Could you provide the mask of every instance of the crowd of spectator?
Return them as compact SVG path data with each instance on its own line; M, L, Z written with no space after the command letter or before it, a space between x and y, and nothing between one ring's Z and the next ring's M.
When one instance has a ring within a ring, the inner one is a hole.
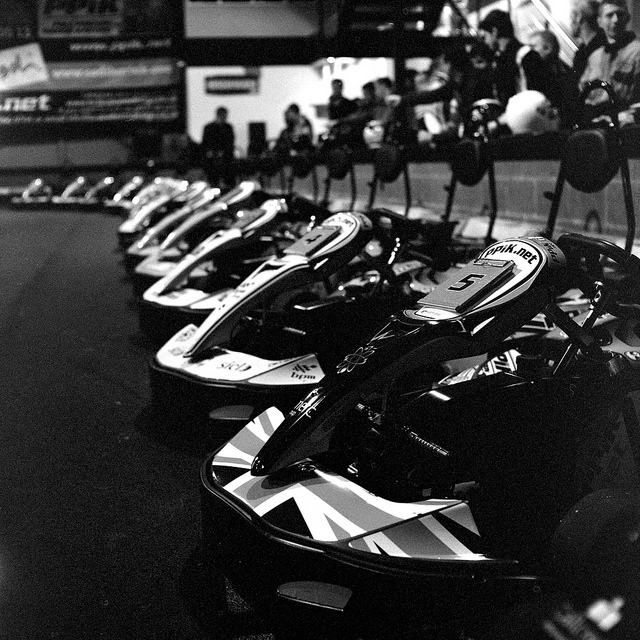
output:
M389 77L382 77L364 83L360 97L352 99L345 96L343 80L336 78L332 80L327 110L333 134L349 146L362 146L364 128L373 121L382 129L391 122L403 121L417 142L434 145L458 139L477 115L477 102L494 103L503 113L492 126L494 130L514 133L543 131L560 127L570 127L586 114L589 119L605 117L611 110L606 93L600 89L580 98L587 82L597 79L607 81L613 88L620 124L634 123L635 110L640 114L640 41L628 27L630 15L626 0L574 0L571 12L570 34L578 46L570 66L561 59L559 41L552 31L544 29L531 34L526 45L517 39L509 13L492 9L478 24L478 37L472 44L452 46L435 59L427 71L409 70L401 91ZM227 120L227 109L220 107L214 121L205 127L202 145L206 173L214 183L229 183L232 177L223 169L233 155L234 132ZM311 122L294 102L284 110L284 126L272 151L285 156L311 149L315 142Z
M579 44L571 66L561 60L559 40L552 31L545 29L534 32L526 45L517 39L509 13L493 9L481 21L478 27L479 40L463 48L450 48L435 60L428 71L411 75L412 86L396 93L390 78L381 78L364 85L362 99L350 101L344 97L342 81L333 79L328 116L349 137L356 141L367 121L376 120L383 124L393 117L402 117L409 120L420 142L434 143L459 136L463 126L473 117L475 103L480 100L496 101L507 111L510 99L525 91L529 92L512 103L520 109L531 108L550 117L529 118L535 133L535 126L544 128L571 127L582 115L581 91L590 80L599 79L607 82L614 88L621 125L634 122L634 105L640 102L640 42L632 31L627 30L630 14L625 0L574 0L571 13L571 35ZM596 90L586 100L588 117L595 118L608 111L606 94ZM509 118L502 117L498 126L509 132ZM540 101L541 93L546 105Z

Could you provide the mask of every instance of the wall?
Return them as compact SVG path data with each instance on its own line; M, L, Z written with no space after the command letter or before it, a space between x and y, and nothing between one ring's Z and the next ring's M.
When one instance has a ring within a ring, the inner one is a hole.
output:
M9 169L17 172L23 169L28 170L34 168L51 168L65 172L72 172L75 166L119 166L131 160L131 150L116 139L92 139L90 140L65 141L37 144L13 145L0 148L0 169ZM23 184L24 180L10 174L0 175L0 182L4 185Z

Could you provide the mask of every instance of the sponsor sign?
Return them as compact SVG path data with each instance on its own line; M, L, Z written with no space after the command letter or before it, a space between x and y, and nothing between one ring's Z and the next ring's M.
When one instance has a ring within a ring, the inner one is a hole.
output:
M34 94L16 93L0 95L0 125L51 124L118 123L155 123L176 121L180 114L180 103L178 93L173 87L165 90L142 90L90 92L45 92Z
M9 90L48 81L49 75L39 44L32 43L0 51L0 91Z
M180 30L181 4L171 0L3 0L0 18L0 127L4 140L29 140L46 134L47 130L57 137L69 132L73 137L100 135L121 123L121 128L139 125L155 125L162 132L182 126L184 115L181 64L174 56L175 38Z
M169 86L178 84L178 74L175 62L170 58L145 58L129 60L73 62L50 62L47 68L48 75L39 79L31 88L52 91L58 91L131 89Z
M113 37L121 34L124 21L124 0L38 0L38 14L39 36L43 38L96 38Z
M207 76L205 79L205 90L206 94L221 95L256 94L259 92L259 78L257 74L255 75L219 75Z

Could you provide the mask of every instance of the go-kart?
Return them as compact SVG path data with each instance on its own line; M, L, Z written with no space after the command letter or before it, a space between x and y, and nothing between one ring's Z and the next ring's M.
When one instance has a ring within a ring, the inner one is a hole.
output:
M233 219L237 212L242 209L249 209L259 206L269 198L256 181L244 181L232 190L199 208L168 233L162 240L135 268L132 274L132 282L135 295L139 297L155 282L172 271L181 260L211 234L227 225L229 219ZM159 227L159 236L164 235L163 219L149 231L151 237L146 246L155 244L153 237ZM137 242L132 245L131 253L146 252L145 247L139 248ZM142 244L147 234L139 240Z
M284 250L304 233L330 215L329 211L303 198L292 195L285 198L268 199L255 209L238 209L234 212L228 210L217 220L219 228L180 260L172 270L145 291L139 306L140 328L160 346L187 324L194 323L198 326L220 303L237 286L256 269L257 265L270 259L281 257Z
M48 206L58 209L72 208L75 202L83 198L88 191L92 186L91 181L83 175L79 175L67 184L59 195L53 195Z
M299 637L412 638L431 630L449 638L476 631L516 603L542 596L558 579L549 545L561 519L585 494L607 485L638 484L638 427L640 376L640 260L613 244L567 233L555 243L537 236L496 242L412 307L392 316L366 343L351 352L286 415L274 406L262 413L207 459L202 469L203 549L211 581L226 576L238 593L293 635L305 620ZM507 338L541 312L558 327L556 335L522 356L515 370L440 382L444 370L465 370L469 360L503 352ZM579 286L592 301L580 325L555 303L558 292ZM620 426L620 415L627 433L626 448L603 470ZM583 523L577 535L588 535Z
M181 180L163 177L154 179L152 183L140 191L132 200L132 205L128 217L118 228L119 245L125 249L148 228L177 208L200 196L203 191L209 187L205 181L197 181L190 183L186 180Z
M156 224L151 227L137 240L126 249L124 260L125 267L129 271L146 258L157 252L164 239L185 220L221 196L221 190L215 187L211 187L204 190L200 196L187 203L162 219Z
M73 182L69 184L61 194L57 196L52 196L50 205L58 209L64 209L87 212L94 211L102 211L106 201L115 196L118 190L118 183L114 176L109 175L104 177L92 184L83 176L78 176Z
M14 208L36 208L46 206L51 200L54 191L53 187L41 178L36 178L30 182L20 195L11 198L11 203Z
M192 323L174 335L157 353L151 364L151 380L154 403L176 406L188 404L188 413L215 416L216 420L236 420L255 415L278 399L284 406L290 406L337 362L348 347L354 346L385 317L411 299L418 299L432 285L430 258L422 252L421 235L425 230L424 225L387 210L376 210L364 214L349 212L334 214L275 257L263 264L232 290L224 290L205 297L190 287L177 294L185 300L190 297L196 303L184 309L193 314L200 310L198 305L211 312L198 328ZM172 281L170 277L144 295L151 301Z
M115 192L111 197L107 198L103 201L103 207L104 211L118 215L122 215L128 212L132 206L132 200L143 188L146 182L144 177L140 175L133 175L127 179Z
M104 202L114 196L118 189L118 182L115 177L111 175L107 175L102 178L89 187L82 195L76 197L72 196L68 197L66 203L71 209L81 211L102 211L104 207Z

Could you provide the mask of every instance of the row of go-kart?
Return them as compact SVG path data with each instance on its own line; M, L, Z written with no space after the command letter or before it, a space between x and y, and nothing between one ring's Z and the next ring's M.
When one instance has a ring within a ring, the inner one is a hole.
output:
M556 239L535 235L476 245L456 238L450 221L427 223L383 209L333 212L297 194L268 194L257 182L247 181L225 194L205 186L170 206L148 207L149 216L132 214L120 227L120 242L139 303L140 327L160 347L151 361L150 372L155 419L176 429L205 424L207 442L215 449L202 466L202 593L198 613L220 633L233 628L225 609L225 577L281 636L307 638L524 638L529 615L531 638L635 638L640 618L640 261L632 252L635 224L632 205L627 207L628 232L625 247L577 234L564 234ZM616 131L578 132L565 146L574 153L622 148ZM573 160L568 151L561 163L562 180L570 176ZM627 181L625 159L613 153Z

